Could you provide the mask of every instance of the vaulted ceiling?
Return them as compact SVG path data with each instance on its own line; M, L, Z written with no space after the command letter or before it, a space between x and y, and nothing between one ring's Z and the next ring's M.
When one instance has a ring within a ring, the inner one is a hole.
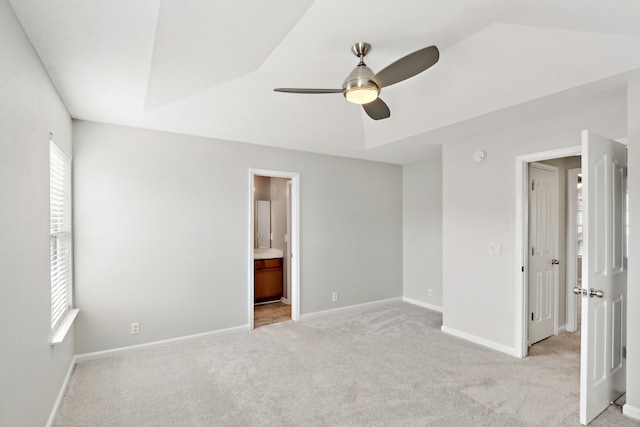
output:
M600 97L621 93L626 76L640 67L640 3L636 0L393 0L272 0L9 0L73 118L154 129L228 140L359 158L404 163L429 157L444 140L549 115L561 109L570 109ZM365 62L375 71L420 48L436 44L440 50L440 62L416 77L383 89L380 95L391 109L391 118L373 122L359 106L348 103L341 94L303 95L272 92L275 87L339 88L358 60L350 51L351 44L363 40L373 46Z

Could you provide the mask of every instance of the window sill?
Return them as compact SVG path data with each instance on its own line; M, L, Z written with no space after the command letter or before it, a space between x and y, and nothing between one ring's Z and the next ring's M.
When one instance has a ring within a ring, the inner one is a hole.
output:
M62 321L55 330L52 335L51 342L52 346L62 343L66 336L79 312L79 309L70 309L67 313Z

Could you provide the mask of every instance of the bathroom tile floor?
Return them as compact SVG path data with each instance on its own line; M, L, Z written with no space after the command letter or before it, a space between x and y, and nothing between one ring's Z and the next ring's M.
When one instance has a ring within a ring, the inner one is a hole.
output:
M254 305L254 328L274 323L285 321L291 319L291 306L280 302L273 303Z

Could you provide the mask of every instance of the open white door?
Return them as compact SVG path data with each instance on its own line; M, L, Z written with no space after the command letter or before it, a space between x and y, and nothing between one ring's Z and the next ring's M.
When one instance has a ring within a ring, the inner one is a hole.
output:
M583 261L582 289L574 287L574 292L582 294L580 413L580 423L586 425L626 391L625 374L626 363L624 351L626 344L626 328L625 321L627 270L626 262L625 201L626 149L624 145L583 130L582 135L582 156L584 225L584 246L587 255Z
M540 163L531 163L529 169L529 284L528 343L531 345L557 333L557 320L558 245L558 167Z

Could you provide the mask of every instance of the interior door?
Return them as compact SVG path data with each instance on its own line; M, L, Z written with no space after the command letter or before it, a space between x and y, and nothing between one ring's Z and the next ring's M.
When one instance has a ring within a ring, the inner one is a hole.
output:
M612 402L624 393L626 388L625 377L626 364L624 351L626 344L625 318L627 273L626 258L626 231L625 227L626 205L626 149L624 145L583 130L582 137L582 146L584 246L587 255L583 260L582 288L575 288L574 292L582 294L581 348L580 422L584 425L588 424Z
M558 223L559 219L558 208L558 169L554 166L538 163L532 163L529 167L529 274L528 282L529 298L528 343L532 344L544 339L556 333L557 275L558 253Z

